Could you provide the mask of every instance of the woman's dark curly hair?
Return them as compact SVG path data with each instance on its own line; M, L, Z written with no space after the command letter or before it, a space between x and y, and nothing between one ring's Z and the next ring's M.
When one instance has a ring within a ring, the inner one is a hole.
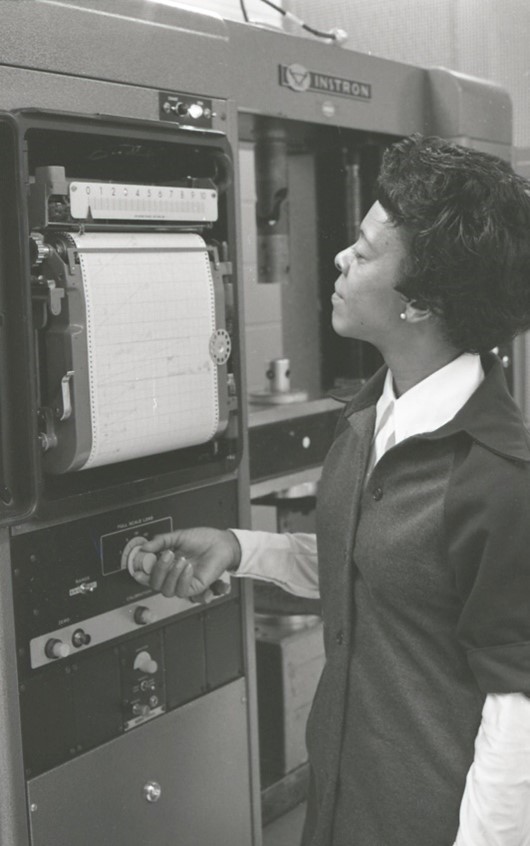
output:
M410 263L397 289L418 306L429 309L442 320L447 338L461 351L485 352L530 327L530 183L516 174L505 161L482 152L450 144L438 138L414 135L393 145L385 152L378 182L378 199L395 225L403 228L410 238Z

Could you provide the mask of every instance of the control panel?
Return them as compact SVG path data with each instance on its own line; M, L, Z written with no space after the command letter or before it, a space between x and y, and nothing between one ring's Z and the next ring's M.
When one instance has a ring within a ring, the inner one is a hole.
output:
M184 94L180 94L160 92L159 97L159 115L161 120L170 121L186 128L211 129L213 125L213 121L217 116L212 100Z
M11 538L18 664L25 764L28 775L36 775L234 680L244 675L240 593L236 580L204 607L178 597L165 597L133 579L130 572L143 556L143 569L156 558L142 552L143 541L182 526L202 524L225 527L236 523L235 481L231 480L122 509L55 525L16 531Z
M28 615L23 635L29 647L29 661L32 669L66 658L74 652L80 652L134 631L141 627L190 609L191 602L176 597L169 599L157 594L133 580L122 559L124 550L131 541L151 538L155 535L172 530L173 522L170 516L157 519L149 515L143 518L129 520L127 525L108 532L99 533L98 522L84 520L19 537L15 540L16 564L14 575L24 594L32 599L31 620Z
M202 523L229 525L236 522L232 507L216 493L231 482L200 490L195 490L177 498L165 498L129 508L15 535L12 541L13 574L21 670L26 671L65 659L179 614L192 612L196 606L188 600L175 597L167 598L134 580L127 567L126 549L142 539L148 540L158 534L171 531L179 525Z

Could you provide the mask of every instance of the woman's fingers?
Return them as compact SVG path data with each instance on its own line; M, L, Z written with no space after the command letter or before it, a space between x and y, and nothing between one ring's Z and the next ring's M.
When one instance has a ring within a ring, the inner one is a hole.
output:
M180 576L188 563L186 559L181 557L172 562L168 570L162 585L161 590L162 594L167 597L175 596L178 592L177 587Z
M166 550L172 550L172 551L178 547L179 539L179 532L172 532L155 536L152 540L148 541L142 545L142 549L147 552L160 553Z
M174 554L171 550L163 551L152 568L150 582L151 586L154 590L161 591L164 583L168 575L170 570L174 564L175 558Z

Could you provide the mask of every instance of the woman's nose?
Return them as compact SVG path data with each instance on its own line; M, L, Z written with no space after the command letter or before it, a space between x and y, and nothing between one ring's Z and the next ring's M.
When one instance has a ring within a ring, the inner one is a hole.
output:
M349 254L347 249L340 252L336 255L334 260L335 266L337 270L344 274L347 273L348 267L347 255Z

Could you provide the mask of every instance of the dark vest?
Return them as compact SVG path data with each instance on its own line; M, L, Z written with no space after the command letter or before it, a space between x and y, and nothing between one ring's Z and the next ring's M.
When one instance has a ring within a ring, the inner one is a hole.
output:
M308 725L308 740L313 780L311 805L303 843L323 846L452 846L458 827L458 812L484 702L455 632L462 605L445 552L444 501L454 459L456 440L412 441L398 446L381 459L365 487L363 482L375 417L374 407L355 412L329 452L320 486L317 528L320 582L327 660Z

